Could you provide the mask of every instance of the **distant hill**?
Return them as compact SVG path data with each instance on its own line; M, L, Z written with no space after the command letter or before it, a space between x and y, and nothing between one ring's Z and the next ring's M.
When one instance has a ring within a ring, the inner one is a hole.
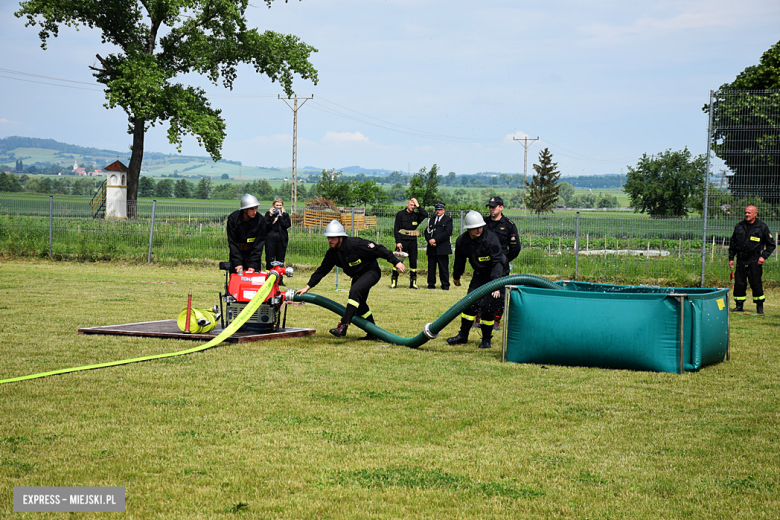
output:
M26 167L33 165L41 170L58 166L63 170L71 170L74 162L87 167L102 168L118 159L127 165L130 159L130 153L62 143L52 139L13 136L0 139L0 164L11 166L21 159ZM142 167L143 175L155 177L169 176L196 177L208 176L218 178L225 174L232 178L257 179L281 179L290 175L290 169L243 166L240 161L222 160L215 163L210 157L173 154L145 151Z

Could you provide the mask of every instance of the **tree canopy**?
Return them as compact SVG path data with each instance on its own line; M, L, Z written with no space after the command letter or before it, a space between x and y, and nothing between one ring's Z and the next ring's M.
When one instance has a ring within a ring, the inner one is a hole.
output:
M691 159L691 154L687 147L681 151L667 151L651 157L644 153L635 167L629 166L624 189L635 212L646 212L654 217L671 216L681 217L687 215L690 209L701 208L706 166L704 156Z
M101 31L102 43L112 45L117 52L96 56L100 66L92 67L97 82L105 86L106 108L122 107L128 116L128 133L133 136L132 153L128 169L128 209L135 207L143 153L145 131L152 125L168 123L168 140L180 149L183 135L193 135L215 161L220 159L226 126L220 110L212 108L202 88L180 84L177 79L188 73L202 74L215 85L220 81L227 88L232 88L240 64L249 64L260 74L280 83L286 95L291 96L294 74L317 83L317 72L308 59L317 50L293 36L248 27L245 14L249 0L91 0L23 0L15 16L27 18L26 26L40 26L39 37L45 51L50 37L57 37L61 26L84 26ZM264 0L269 9L273 0Z
M429 171L424 167L411 177L409 188L405 191L407 200L411 198L416 198L421 207L429 207L436 203L439 196L438 191L439 180L438 171L438 167L435 163Z
M528 186L526 199L527 207L533 210L539 216L545 212L552 212L555 204L559 196L560 187L558 183L560 176L560 171L557 170L557 163L552 162L552 155L547 147L539 153L539 164L532 165L536 173Z
M727 176L731 193L739 198L759 197L769 204L780 205L780 41L763 54L758 65L749 66L738 75L733 82L722 85L714 95L712 106L705 105L703 110L708 113L712 108L712 149L734 175Z

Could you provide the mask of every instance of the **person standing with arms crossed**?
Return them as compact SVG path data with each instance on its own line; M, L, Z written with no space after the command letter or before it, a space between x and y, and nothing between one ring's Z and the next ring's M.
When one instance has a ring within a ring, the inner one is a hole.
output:
M426 253L428 257L428 264L427 285L428 289L435 289L436 281L436 269L439 268L439 276L442 290L449 290L450 285L449 276L449 257L452 253L451 238L453 227L453 221L445 212L445 203L439 202L434 205L435 215L429 218L424 234L427 244Z
M757 219L757 207L750 205L745 208L745 218L736 225L730 241L729 250L729 267L734 269L736 256L736 265L733 298L736 305L732 312L742 312L746 296L747 284L749 280L754 303L756 304L758 314L764 314L763 305L765 300L762 283L762 266L776 248L776 244L766 224Z
M283 202L281 198L275 198L271 208L265 215L265 224L267 232L265 241L266 259L266 269L271 270L273 261L284 263L288 241L288 230L291 226L291 220L289 214L284 211Z
M396 251L408 253L409 263L410 289L418 289L417 283L418 243L417 237L422 233L416 229L428 216L427 211L419 205L416 198L411 198L407 201L405 210L399 211L396 215L394 226L394 235L396 243ZM396 288L398 280L398 271L394 270L391 276L391 288Z

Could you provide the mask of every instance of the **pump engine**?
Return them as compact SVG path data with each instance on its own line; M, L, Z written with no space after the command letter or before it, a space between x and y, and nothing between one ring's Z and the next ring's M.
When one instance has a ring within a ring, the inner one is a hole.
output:
M281 262L273 262L271 271L277 274L273 283L273 288L265 300L239 330L266 333L277 332L286 326L286 309L283 323L281 309L286 301L292 302L295 292L292 288L283 293L279 286L283 284L284 276L289 278L293 277L293 267L284 267ZM223 328L235 320L261 288L269 279L269 272L246 270L242 274L230 273L230 262L220 262L219 267L225 271L225 292L221 296L221 301L225 306L222 314L225 320Z

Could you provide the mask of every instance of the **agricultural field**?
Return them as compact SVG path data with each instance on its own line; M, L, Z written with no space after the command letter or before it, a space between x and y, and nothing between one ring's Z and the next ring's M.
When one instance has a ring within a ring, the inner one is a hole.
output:
M363 333L352 326L346 339L327 334L339 318L312 303L289 309L288 325L317 329L315 336L223 346L195 354L0 385L0 517L59 518L61 514L12 514L14 486L124 486L127 518L526 518L737 519L776 518L780 513L779 371L780 289L767 292L766 316L731 315L731 360L683 375L500 362L500 334L489 351L476 349L477 337L465 345L449 346L442 339L457 331L455 322L419 349L355 340ZM184 350L198 343L179 340L78 335L77 328L173 318L184 308L189 289L197 307L216 304L223 276L214 266L161 267L130 264L7 260L0 262L0 357L0 380L32 373ZM446 292L389 288L386 276L372 291L370 303L378 324L396 335L411 337L466 295L465 286ZM333 273L312 291L344 304ZM291 289L303 286L312 270L302 269L286 282Z

